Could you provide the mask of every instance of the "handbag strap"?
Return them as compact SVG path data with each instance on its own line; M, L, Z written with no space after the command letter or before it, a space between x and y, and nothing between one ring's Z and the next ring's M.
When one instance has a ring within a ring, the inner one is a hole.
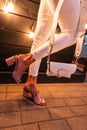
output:
M80 56L82 49L83 45L84 35L86 33L82 32L79 32L80 26L81 22L80 24L81 18L81 17L83 14L82 15L80 10L80 14L78 24L76 32L77 30L78 32L77 41L75 51L75 55L74 53L76 60L75 62L76 64ZM82 7L82 3L81 5L82 1L80 1L81 9Z
M56 8L54 16L54 18L51 31L50 36L49 40L50 38L50 40L48 52L47 65L47 67L50 71L50 55L52 51L54 41L56 28L57 27L57 23L60 11L63 4L64 0L59 0L59 1Z
M84 38L84 34L79 34L78 39L76 45L75 54L74 54L76 58L76 63L79 58L82 50Z

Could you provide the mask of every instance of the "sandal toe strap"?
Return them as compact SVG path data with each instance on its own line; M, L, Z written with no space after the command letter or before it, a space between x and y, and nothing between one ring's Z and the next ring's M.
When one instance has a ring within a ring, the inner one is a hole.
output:
M41 104L42 105L46 104L45 103L45 99L38 93L40 92L37 92L37 95L33 97L34 102L39 105Z

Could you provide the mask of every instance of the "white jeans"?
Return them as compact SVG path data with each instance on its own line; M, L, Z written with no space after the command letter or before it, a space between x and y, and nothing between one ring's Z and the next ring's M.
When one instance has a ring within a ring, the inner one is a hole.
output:
M37 24L35 33L35 37L31 48L31 52L36 60L33 64L30 65L29 70L29 75L36 76L38 75L39 65L40 67L41 59L46 56L47 56L48 52L49 40L48 40L49 38L51 29L54 16L55 10L59 0L41 0L41 1L38 14ZM75 44L77 38L77 34L76 29L77 31L78 22L80 14L80 0L65 0L61 10L60 13L58 21L59 25L61 29L61 33L60 34L55 36L55 40L52 53L59 51L65 48L74 44Z

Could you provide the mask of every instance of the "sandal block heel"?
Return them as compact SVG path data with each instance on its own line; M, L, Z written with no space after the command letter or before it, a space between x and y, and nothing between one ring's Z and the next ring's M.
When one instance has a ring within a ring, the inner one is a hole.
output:
M17 56L12 56L8 58L5 60L5 61L8 66L10 66L14 64L16 62Z

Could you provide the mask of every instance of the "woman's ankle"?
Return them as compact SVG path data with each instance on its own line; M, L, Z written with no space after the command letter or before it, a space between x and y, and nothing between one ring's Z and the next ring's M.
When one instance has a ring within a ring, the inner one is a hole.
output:
M37 89L37 77L29 75L25 84L24 87L28 88Z
M32 85L32 86L35 85L36 87L37 81L37 77L35 76L29 75L26 83L28 83Z
M30 53L26 53L28 54L25 54L24 63L29 65L33 63L34 61L35 63L35 60L33 56L34 55Z

